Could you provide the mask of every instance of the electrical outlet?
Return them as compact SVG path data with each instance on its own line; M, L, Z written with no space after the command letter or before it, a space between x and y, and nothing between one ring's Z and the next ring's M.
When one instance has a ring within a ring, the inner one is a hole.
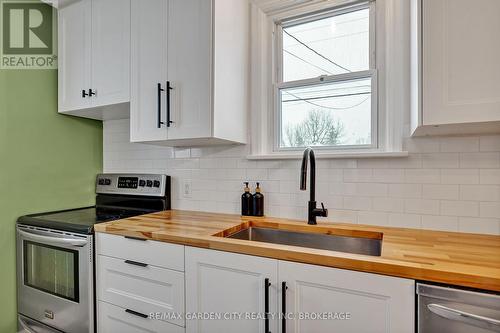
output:
M183 197L186 198L191 198L192 194L192 184L191 180L184 180L183 182L182 189Z

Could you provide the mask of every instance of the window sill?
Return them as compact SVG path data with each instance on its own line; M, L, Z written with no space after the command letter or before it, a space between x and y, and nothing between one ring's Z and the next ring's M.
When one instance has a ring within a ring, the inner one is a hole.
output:
M387 152L383 151L349 152L327 153L323 153L316 151L315 154L316 158L321 159L348 159L357 158L355 159L364 158L397 158L408 157L408 151L401 151ZM249 160L260 160L301 159L303 155L302 152L295 152L291 153L278 153L268 154L248 155L246 158Z

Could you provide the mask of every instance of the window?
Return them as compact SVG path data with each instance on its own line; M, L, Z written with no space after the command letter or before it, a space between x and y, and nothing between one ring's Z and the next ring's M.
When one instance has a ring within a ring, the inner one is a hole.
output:
M307 146L330 150L339 149L368 148L377 148L377 116L376 75L374 53L374 25L371 18L372 6L369 2L348 7L331 9L310 15L289 19L284 19L276 23L275 36L275 58L276 80L275 84L274 151L299 150Z

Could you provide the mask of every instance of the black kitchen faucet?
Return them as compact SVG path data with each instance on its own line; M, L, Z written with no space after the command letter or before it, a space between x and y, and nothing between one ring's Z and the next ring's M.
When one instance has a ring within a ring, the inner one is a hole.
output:
M307 147L304 152L302 161L300 179L300 190L306 190L307 176L307 168L310 160L311 171L310 169L310 199L308 203L308 224L315 225L317 224L316 219L317 216L324 217L328 217L328 210L325 208L323 203L321 203L322 209L316 207L315 194L315 173L316 169L315 162L315 156L314 152L311 147Z

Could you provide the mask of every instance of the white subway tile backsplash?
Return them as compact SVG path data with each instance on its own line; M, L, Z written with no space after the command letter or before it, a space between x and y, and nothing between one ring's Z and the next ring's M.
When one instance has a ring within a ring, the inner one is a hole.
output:
M475 152L479 151L479 144L480 140L479 137L445 137L440 139L440 152Z
M417 184L433 183L435 184L440 183L441 178L440 169L405 169L405 182L410 183L419 183Z
M409 213L420 214L430 214L439 215L440 208L440 204L439 200L417 199L405 199L405 212Z
M459 231L463 232L480 233L500 235L500 219L488 218L478 218L464 217L460 217L458 223Z
M406 138L404 144L404 149L411 152L420 153L431 153L440 151L440 144L439 139L433 138L429 138L422 137L418 138Z
M299 178L299 172L298 170L288 169L275 169L273 168L268 170L268 178L271 180L298 180Z
M353 210L371 210L372 208L372 198L368 197L356 196L345 196L343 205L344 209Z
M329 211L329 217L318 221L328 221L481 233L500 234L500 135L487 136L406 138L403 146L410 152L407 158L317 159L316 201L324 202ZM128 120L104 121L103 152L104 150L104 172L130 172L165 173L172 176L173 197L172 208L238 214L240 210L240 197L243 191L243 181L250 180L252 193L258 180L266 199L266 215L306 220L307 216L307 204L309 191L299 191L299 176L300 160L246 160L250 147L242 145L190 148L174 148L129 142ZM192 192L189 198L183 197L181 189L183 180L191 180Z
M500 201L500 186L496 185L460 185L460 200L481 201Z
M481 202L480 205L480 215L481 217L492 218L500 218L500 202Z
M441 215L454 216L461 216L472 217L479 216L479 203L471 201L452 201L442 200L441 203Z
M405 173L403 169L374 169L373 172L373 176L372 178L374 182L387 183L404 183L405 179Z
M446 231L458 231L458 217L444 216L422 215L422 228L431 230Z
M389 226L389 222L388 213L382 212L364 211L362 211L358 213L358 223L361 224L370 225Z
M438 154L423 154L422 156L423 168L435 169L440 168L459 168L459 153L440 153Z
M347 182L368 182L372 181L373 175L373 170L371 169L345 169L344 172L344 181Z
M441 182L444 184L479 184L479 169L442 169L441 172Z
M480 172L480 183L483 184L500 184L500 169L481 169Z
M460 168L500 168L500 153L496 152L481 152L477 153L464 153L460 154Z
M342 223L350 223L357 224L358 222L358 215L356 211L346 210L340 210L332 209L334 210L329 210L329 218L327 218L331 221Z
M486 151L484 152L492 151L496 152L500 151L500 135L493 135L489 136L482 136L480 139L480 151Z
M422 190L423 188L422 196L423 198L432 199L440 199L459 200L459 185L434 184L423 184Z
M373 206L373 210L377 211L388 212L404 212L405 203L404 199L398 198L379 197L375 197L372 202Z
M390 197L409 198L421 198L422 196L422 184L389 184L388 190L388 194Z
M410 228L421 228L422 222L422 216L417 214L408 214L390 213L388 217L388 222L389 226L393 227Z

